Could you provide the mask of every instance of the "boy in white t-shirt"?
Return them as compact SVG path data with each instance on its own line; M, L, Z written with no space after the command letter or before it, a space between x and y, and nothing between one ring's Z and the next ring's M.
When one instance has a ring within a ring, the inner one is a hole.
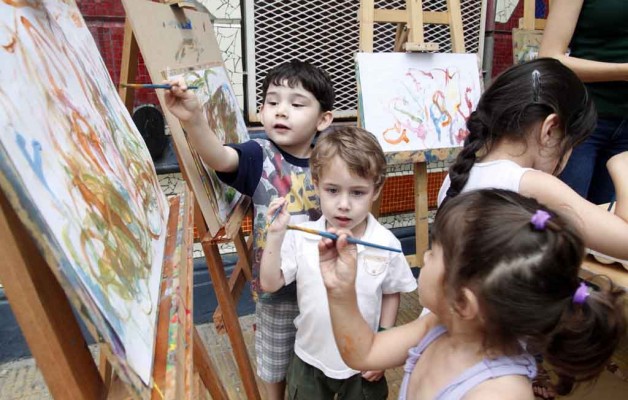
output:
M318 248L320 236L295 230L287 230L289 216L284 207L286 200L279 198L270 203L267 217L271 223L268 229L265 248L260 267L260 283L264 291L273 292L296 280L299 314L295 321L297 332L295 344L295 356L290 364L287 379L289 398L332 399L336 395L344 399L387 399L388 390L383 371L357 371L350 368L343 362L336 345L332 330L326 292L319 269ZM355 238L393 248L401 248L399 240L368 212L380 194L386 175L386 161L381 147L373 135L359 128L345 126L320 138L311 155L310 166L313 181L318 194L323 215L319 220L302 223L300 226L322 231L332 227L350 230ZM361 313L374 331L394 325L399 304L400 293L416 290L417 283L403 254L395 252L357 245L358 270L356 289Z

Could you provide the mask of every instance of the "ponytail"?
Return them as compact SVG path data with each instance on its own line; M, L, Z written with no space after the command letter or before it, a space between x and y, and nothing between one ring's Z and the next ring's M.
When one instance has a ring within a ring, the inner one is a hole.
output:
M488 145L490 134L488 126L483 122L477 111L471 113L466 125L470 133L465 140L464 146L459 153L454 163L449 167L450 186L447 192L447 198L451 198L461 193L469 178L470 171L477 159L477 152Z
M603 371L620 341L626 335L626 317L624 313L625 293L623 289L614 287L610 280L604 285L600 285L599 290L592 290L584 302L580 304L569 299L555 329L546 336L545 348L542 352L544 359L553 367L559 378L555 388L559 395L565 395L572 391L574 384L594 379Z

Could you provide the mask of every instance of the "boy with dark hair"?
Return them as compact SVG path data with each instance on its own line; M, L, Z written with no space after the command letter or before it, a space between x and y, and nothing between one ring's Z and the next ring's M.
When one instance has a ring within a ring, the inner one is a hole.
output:
M286 369L293 353L296 330L293 322L298 313L296 294L296 285L289 285L274 293L263 293L259 286L259 267L262 253L265 246L266 214L271 200L278 197L287 199L285 209L290 215L291 224L318 219L321 214L309 168L309 160L314 136L328 127L333 119L332 112L334 92L330 78L323 70L305 62L293 60L273 68L267 75L263 83L263 104L260 109L260 118L269 139L255 139L235 145L223 145L210 129L200 104L192 91L188 91L184 79L169 81L173 89L166 92L166 102L169 109L181 122L192 144L204 162L216 171L221 180L252 199L254 207L253 235L254 239L252 260L253 278L251 285L256 305L256 326L255 343L257 358L257 373L264 383L268 399L284 399Z

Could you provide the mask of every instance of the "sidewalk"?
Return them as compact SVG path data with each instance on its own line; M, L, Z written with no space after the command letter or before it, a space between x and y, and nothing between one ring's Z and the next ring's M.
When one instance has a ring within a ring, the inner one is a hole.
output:
M32 358L0 364L0 400L39 400L51 399L44 381ZM231 348L227 334L217 334L212 324L197 325L200 334L219 373L221 380L229 395L230 399L247 400L241 384L237 368L231 354ZM625 399L628 392L628 383L607 372L605 372L593 387L586 385L580 388L576 395L562 398L568 400L615 400ZM418 302L418 296L416 292L402 295L397 324L403 324L417 318L420 313L420 306ZM239 318L250 359L255 370L254 343L254 334L253 329L254 315L249 315ZM390 394L389 399L396 399L403 375L403 367L386 371ZM91 345L92 353L97 356L98 348Z

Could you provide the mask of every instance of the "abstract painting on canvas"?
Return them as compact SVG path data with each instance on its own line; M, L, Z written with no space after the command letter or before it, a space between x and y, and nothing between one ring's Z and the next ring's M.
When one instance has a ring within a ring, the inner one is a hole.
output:
M357 53L356 60L360 117L364 128L375 135L386 153L448 148L461 146L467 134L466 120L477 105L481 92L477 59L476 54L430 54L408 53Z
M90 320L125 368L133 371L147 384L151 376L168 204L159 185L151 158L143 140L113 85L97 47L76 5L73 0L44 0L24 2L0 2L0 186L20 213L55 272L79 312Z
M211 131L224 143L241 143L249 140L248 131L226 71L222 63L211 63L181 70L171 70L167 72L170 78L183 76L189 86L199 86L194 92L203 108ZM200 172L213 209L220 225L225 225L229 217L242 199L242 195L233 188L221 182L214 171L204 164L191 145L190 147Z

